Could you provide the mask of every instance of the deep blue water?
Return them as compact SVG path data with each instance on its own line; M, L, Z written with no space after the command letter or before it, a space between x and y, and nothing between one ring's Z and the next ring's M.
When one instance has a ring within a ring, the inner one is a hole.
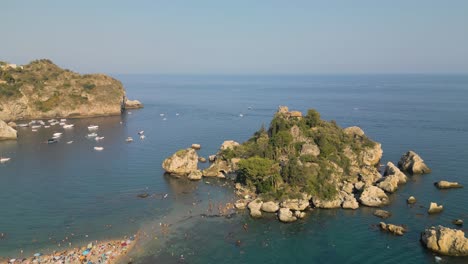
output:
M19 141L0 142L0 155L12 157L12 161L0 165L0 232L6 233L6 239L0 240L0 256L17 256L21 248L29 254L39 250L47 251L69 243L60 241L67 237L75 244L97 239L117 238L143 229L146 236L133 254L135 263L178 263L182 254L186 263L285 263L432 263L435 256L420 245L419 234L426 227L438 224L454 227L450 222L456 218L468 219L468 192L464 189L440 191L432 183L442 179L468 184L466 169L468 156L468 76L394 75L328 76L173 76L125 75L116 77L124 83L129 97L141 100L145 105L145 109L129 111L122 116L74 120L75 128L64 133L64 138L58 144L50 145L41 143L59 128L41 129L37 132L19 128ZM413 177L391 197L393 203L385 208L394 214L386 222L407 225L409 230L403 237L396 237L380 232L375 226L381 220L372 215L373 208L361 208L355 211L335 210L313 210L305 220L290 224L281 224L272 216L257 221L242 213L230 219L218 218L203 218L196 215L207 209L207 202L232 199L230 187L220 187L224 181L185 182L163 176L161 165L164 158L181 148L200 142L202 156L213 154L224 140L246 141L262 124L267 125L279 105L286 105L295 110L317 109L325 120L335 120L343 127L358 125L373 139L381 143L384 151L383 163L390 161L397 162L400 156L409 149L416 150L434 171L428 175ZM98 143L85 138L88 124L98 124L104 140ZM427 216L426 211L431 201L444 205L444 210L440 215ZM160 222L172 224L168 236L155 238ZM467 259L442 257L445 263L466 263ZM415 206L408 207L405 201L412 194L419 200ZM135 133L145 129L146 139L141 142ZM153 197L141 200L136 194L149 192ZM123 140L132 135L136 141L128 144ZM92 149L97 145L105 147L101 153ZM248 232L241 227L248 222ZM73 145L64 143L73 139ZM238 239L242 245L235 246Z

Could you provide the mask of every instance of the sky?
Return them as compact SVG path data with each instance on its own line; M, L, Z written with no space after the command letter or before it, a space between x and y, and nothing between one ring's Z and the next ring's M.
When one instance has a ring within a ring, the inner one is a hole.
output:
M48 0L0 0L0 60L23 64L35 59L49 58L61 67L84 73L98 72L116 74L309 74L450 73L468 73L468 0L397 0L387 1L365 0L325 0L321 1L305 0L224 0L169 0L165 1L153 0L126 1L116 0L82 0L78 1Z

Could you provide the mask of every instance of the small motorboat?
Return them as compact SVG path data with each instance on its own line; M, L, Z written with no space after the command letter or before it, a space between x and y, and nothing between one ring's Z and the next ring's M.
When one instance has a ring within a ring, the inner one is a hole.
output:
M0 163L4 163L10 161L11 158L4 157L0 157Z
M59 137L64 133L58 132L57 132L52 135L55 137Z
M43 127L45 128L50 128L50 125L46 125L46 126Z
M46 122L50 123L53 123L57 120L53 119L51 119Z
M86 136L90 137L97 137L98 136L97 133L91 133Z
M128 138L124 141L129 142L133 142L133 138L131 137L126 137Z
M64 122L60 122L59 125L62 126L66 125L66 123Z
M161 113L160 116L162 117L166 114Z
M93 131L91 130L96 130L100 127L97 125L90 125L89 127L88 125L88 130Z
M140 135L140 139L143 140L145 139L145 135Z
M31 127L32 129L36 129L41 127L41 125L32 125Z
M72 128L74 127L74 124L67 124L63 125L64 130L65 129Z
M139 130L138 135L143 135L144 133L143 129L142 131L140 131Z
M30 131L34 132L37 132L37 129L33 129Z
M73 142L74 141L69 141L65 144L72 144Z
M66 122L68 120L66 119L60 119L61 122Z
M52 139L48 139L47 143L50 144L56 143L59 141L55 138L50 138Z
M19 124L16 126L21 127L27 127L30 125L26 123L22 123L24 124Z
M241 117L245 116L241 113L238 115Z
M93 148L95 149L93 150L100 151L101 151L105 148L97 146Z
M179 116L179 113L176 113L176 116Z
M162 120L165 121L168 119L164 117Z
M96 142L97 141L99 141L105 138L103 137L95 137Z

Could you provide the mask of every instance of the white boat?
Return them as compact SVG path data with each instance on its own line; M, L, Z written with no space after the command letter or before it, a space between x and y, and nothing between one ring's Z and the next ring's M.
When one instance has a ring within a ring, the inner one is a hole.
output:
M143 135L144 133L143 129L142 131L140 131L139 130L138 135Z
M104 137L95 137L95 140L98 141L104 139Z
M94 150L99 151L101 151L105 148L96 146L95 148L94 146Z
M59 125L62 126L66 125L66 123L64 122L60 122Z
M133 142L133 138L131 137L127 137L126 142Z
M63 125L64 130L65 129L69 128L73 128L74 126L74 124L67 124Z
M45 122L41 120L37 122L40 123L38 124L45 125Z
M89 127L88 125L88 130L93 131L91 130L96 130L100 127L97 125L90 125Z
M1 157L0 159L0 163L3 163L8 161L12 158L7 158Z
M176 113L176 116L179 116L179 113Z
M36 129L41 127L41 125L32 125L31 127L32 129Z
M162 117L166 114L161 113L160 116Z
M33 129L30 131L34 132L37 132L37 129Z
M140 139L143 140L145 139L145 135L140 135Z
M56 121L55 119L51 119L46 122L51 123L52 123Z
M27 127L30 125L26 123L22 123L24 124L19 124L16 126L21 127Z
M55 137L59 137L64 133L58 132L57 132L52 135Z
M245 116L241 113L241 114L238 115L241 117Z
M97 133L91 133L86 136L90 137L97 137Z
M68 120L66 119L60 119L61 122L66 122Z
M43 127L45 128L50 128L50 125L46 125L46 126Z
M68 141L67 144L72 144L74 142L72 141Z
M163 118L163 121L166 121L167 119L168 118Z

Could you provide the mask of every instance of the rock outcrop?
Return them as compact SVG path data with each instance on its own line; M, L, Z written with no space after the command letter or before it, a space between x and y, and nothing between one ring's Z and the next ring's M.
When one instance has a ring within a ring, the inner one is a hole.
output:
M0 119L9 121L14 120L66 117L82 117L116 115L120 115L122 110L126 107L126 94L121 82L111 77L101 74L86 74L82 75L68 70L62 69L49 60L36 60L22 67L3 69L3 76L8 76L8 80L0 79L0 89L6 93L0 93Z
M126 99L125 102L125 109L137 109L142 108L144 107L142 103L140 101L136 100L130 100Z
M380 222L380 229L384 231L386 231L393 234L401 236L406 232L406 229L404 227L392 224L387 224L383 222Z
M361 194L359 198L362 204L367 206L374 207L378 207L389 203L388 197L383 190L375 186L367 186Z
M403 171L407 172L411 174L427 174L431 172L431 169L426 165L421 157L413 151L409 151L403 155L398 163L398 167Z
M11 127L7 125L4 121L0 120L0 140L6 140L13 139L17 139L17 131Z
M297 220L297 218L289 208L280 208L278 213L278 217L280 221L285 223L292 222L293 222Z
M437 203L432 202L431 201L430 206L428 210L428 213L431 214L439 213L443 210L443 206L442 205L438 205Z
M287 199L282 202L281 201L280 207L285 208L296 211L302 211L309 207L310 206L310 202L308 201L312 198L308 195L304 194L302 194L302 198L296 199Z
M213 163L207 168L202 171L203 176L208 177L214 177L225 178L225 175L233 171L230 165L227 161L219 159L216 159L214 163Z
M233 140L227 140L223 142L220 148L221 151L229 149L233 149L235 147L240 145L239 143Z
M181 176L187 176L193 172L197 171L198 159L198 155L196 151L191 148L186 149L178 151L170 157L165 160L162 165L163 169L168 173L172 175Z
M452 182L441 180L443 181L435 182L434 184L437 188L442 189L460 188L463 188L463 186L457 182Z
M424 245L429 249L440 254L452 256L468 256L468 238L466 238L464 232L460 230L452 229L445 227L439 225L439 226L426 229L421 235L421 240Z

